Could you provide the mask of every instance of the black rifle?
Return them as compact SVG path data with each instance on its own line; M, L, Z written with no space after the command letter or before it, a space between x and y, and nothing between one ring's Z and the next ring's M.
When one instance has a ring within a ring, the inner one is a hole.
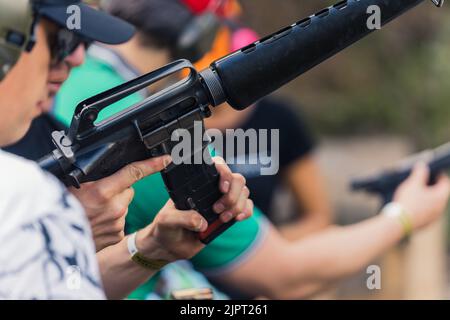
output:
M215 62L207 69L197 72L187 60L176 61L162 68L81 102L77 107L68 132L53 132L53 139L57 149L39 162L41 167L53 173L67 185L78 186L84 182L93 181L109 176L130 163L165 154L170 154L176 143L171 140L172 133L178 129L185 129L193 131L194 123L210 116L210 106L216 107L227 101L235 109L242 110L374 31L368 28L368 7L375 5L380 8L382 26L425 0L348 0L339 3L283 29ZM181 210L196 209L209 223L208 231L199 235L202 241L207 244L232 225L234 221L223 224L211 207L221 196L218 186L219 177L216 169L207 158L200 164L169 165L162 173L166 187L177 208ZM135 105L100 123L95 123L100 111L120 100L159 81L172 76L184 70L189 70L190 74L183 80L155 94ZM208 158L207 144L184 157L197 160L203 153ZM432 1L437 5L442 5L442 1Z
M426 163L429 167L430 173L429 185L433 185L440 174L450 169L450 142L433 150L426 150L405 160L403 164L397 167L374 175L370 177L356 179L351 182L351 188L355 191L364 191L370 193L376 194L381 196L384 204L391 202L395 191L400 184L408 178L412 171L414 165L419 161Z

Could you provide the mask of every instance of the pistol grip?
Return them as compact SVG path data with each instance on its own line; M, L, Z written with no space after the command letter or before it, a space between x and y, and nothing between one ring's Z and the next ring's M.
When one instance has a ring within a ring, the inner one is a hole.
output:
M199 238L204 244L208 244L220 235L234 224L235 220L225 223L220 220L219 215L213 211L213 206L223 195L219 189L220 176L214 164L208 164L204 162L201 164L184 164L176 165L172 163L165 169L161 172L165 184L171 198L174 202L177 209L182 210L194 210L200 213L208 222L208 228L205 232L199 233ZM208 152L203 152L206 157L210 157Z

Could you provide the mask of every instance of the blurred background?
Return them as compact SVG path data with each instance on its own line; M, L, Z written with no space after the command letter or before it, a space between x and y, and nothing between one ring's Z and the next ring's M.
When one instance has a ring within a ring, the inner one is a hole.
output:
M376 33L285 87L281 93L295 100L302 104L317 134L339 136L362 134L396 134L406 136L419 148L441 143L450 137L450 128L448 124L450 113L448 106L450 95L450 63L448 59L450 52L450 21L447 14L443 14L443 10L450 12L449 6L437 10L430 2L422 4L420 10L413 10L405 16L385 27L383 32ZM267 0L241 0L246 23L263 35L268 34L338 1L312 0L285 0L281 1Z
M362 194L351 193L348 186L351 177L364 175L390 165L410 154L420 150L435 147L450 140L450 32L449 5L439 10L430 3L425 2L420 7L357 44L288 85L276 94L287 97L301 107L301 112L320 141L317 156L328 183L328 190L332 198L337 223L345 224L356 222L375 214L381 204L379 199ZM329 296L339 298L384 298L425 299L450 297L450 284L448 280L450 253L447 234L450 229L446 220L416 235L409 243L400 246L375 263L382 267L382 290L369 291L365 286L366 273L362 273L344 283ZM241 0L244 14L244 21L262 35L268 34L336 2L321 0L257 0ZM290 198L284 192L280 192L278 206L288 210Z

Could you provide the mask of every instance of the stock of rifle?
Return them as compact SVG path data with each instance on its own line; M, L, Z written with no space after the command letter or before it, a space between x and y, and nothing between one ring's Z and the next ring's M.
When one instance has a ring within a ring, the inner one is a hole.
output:
M187 60L180 60L81 102L76 109L69 130L65 132L54 132L52 136L56 149L40 161L41 167L51 172L67 185L79 187L84 182L93 181L109 176L130 163L165 154L170 154L176 143L171 140L172 133L180 128L193 131L194 123L210 116L210 107L216 107L226 102L239 111L244 109L371 33L367 23L370 16L368 8L375 5L379 7L381 14L381 27L426 0L349 0L341 2L304 19L212 63L210 67L198 73ZM177 208L181 210L195 209L210 223L207 231L199 235L201 242L208 243L234 224L234 220L224 224L212 210L214 203L222 196L218 186L219 178L216 168L207 158L200 164L171 164L161 172L167 189ZM96 123L99 113L112 104L155 83L189 69L189 76L106 120ZM202 148L194 149L187 158L197 158L200 153L205 154L206 143ZM439 7L443 1L432 0Z
M405 181L410 175L415 164L420 161L428 165L430 172L429 185L433 185L440 174L449 170L450 168L450 142L433 150L427 150L420 153L407 159L404 164L392 169L384 171L369 177L355 179L351 183L351 189L354 191L364 191L371 194L379 195L382 199L384 204L391 202L395 191L401 183Z

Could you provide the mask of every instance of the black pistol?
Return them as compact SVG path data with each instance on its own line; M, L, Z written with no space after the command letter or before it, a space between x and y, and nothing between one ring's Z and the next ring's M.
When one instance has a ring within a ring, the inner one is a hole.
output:
M381 196L384 204L391 202L395 191L401 183L407 179L411 173L414 166L418 161L425 163L429 166L430 174L429 185L433 185L440 174L450 169L450 143L447 143L433 150L426 150L405 160L397 167L374 175L369 177L355 179L351 183L351 189L354 191L363 191Z

